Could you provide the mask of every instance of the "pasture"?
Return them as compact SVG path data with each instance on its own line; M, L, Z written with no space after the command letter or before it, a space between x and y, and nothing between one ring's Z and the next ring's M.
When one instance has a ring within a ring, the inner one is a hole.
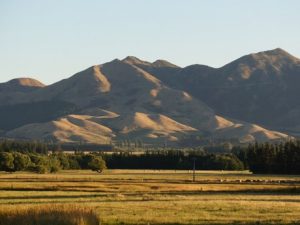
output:
M196 171L196 182L192 183L192 171L126 170L106 170L101 174L90 171L81 170L79 171L62 171L56 174L35 174L26 172L10 173L0 173L0 224L8 224L3 222L6 216L22 209L39 210L61 209L66 212L68 207L75 215L77 207L82 212L89 214L91 209L100 219L100 224L202 224L284 224L300 224L300 176L268 175L254 175L246 171L235 172L221 171Z

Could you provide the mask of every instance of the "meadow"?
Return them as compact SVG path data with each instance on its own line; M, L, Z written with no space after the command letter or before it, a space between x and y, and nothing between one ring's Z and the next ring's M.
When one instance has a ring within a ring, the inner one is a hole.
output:
M196 171L196 181L192 183L192 171L158 170L106 170L102 174L86 170L71 170L69 171L62 171L56 174L35 174L26 172L8 173L0 172L0 225L13 225L5 220L34 215L38 219L41 214L56 215L72 218L73 222L66 223L61 221L56 224L84 225L105 224L194 224L248 224L300 224L300 176L274 175L254 175L246 171ZM19 220L18 225L23 225ZM50 224L46 222L41 224Z

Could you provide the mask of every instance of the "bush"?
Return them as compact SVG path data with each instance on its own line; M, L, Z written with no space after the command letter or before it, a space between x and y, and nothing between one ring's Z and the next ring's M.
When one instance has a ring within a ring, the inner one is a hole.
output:
M216 163L216 167L221 170L242 170L244 169L244 165L243 164L236 156L229 154L227 155L217 155L215 162Z
M14 153L14 162L13 160L14 166L14 171L21 171L26 170L29 166L31 162L30 157L28 155L20 153Z
M29 169L29 171L38 173L43 174L48 173L50 170L49 161L48 156L44 155L35 154L31 154L30 157L32 164L28 169Z
M56 157L59 161L62 169L67 170L65 169L70 169L70 164L69 159L67 155L62 153L59 153L55 155Z
M81 168L76 157L70 156L68 159L69 165L69 169L81 169Z
M41 174L44 174L50 171L48 169L45 165L33 165L28 168L29 171Z
M49 168L51 173L55 173L59 171L61 168L61 164L59 160L54 156L51 156L49 159Z
M94 171L96 171L100 173L105 169L106 169L106 165L104 160L103 160L101 156L94 156L90 159L92 160L88 163L89 170L90 169Z
M13 171L14 167L14 157L12 153L4 152L0 152L0 169L1 171L5 171L8 172Z

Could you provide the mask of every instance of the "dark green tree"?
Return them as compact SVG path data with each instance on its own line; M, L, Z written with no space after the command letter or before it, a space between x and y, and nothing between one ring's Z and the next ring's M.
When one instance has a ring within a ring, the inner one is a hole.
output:
M1 171L5 171L9 172L14 170L14 157L12 153L4 152L0 152L0 169Z
M14 171L21 171L26 170L29 166L31 162L30 157L28 155L16 152L16 153L12 154L14 155Z
M92 171L96 171L100 173L105 169L106 169L106 164L104 160L103 161L102 157L98 156L94 156L88 164L89 169L94 170Z

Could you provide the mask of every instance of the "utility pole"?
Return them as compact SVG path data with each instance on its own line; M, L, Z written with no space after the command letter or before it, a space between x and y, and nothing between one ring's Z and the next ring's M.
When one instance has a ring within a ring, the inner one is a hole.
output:
M197 158L193 157L193 182L195 182L195 163L196 159Z

